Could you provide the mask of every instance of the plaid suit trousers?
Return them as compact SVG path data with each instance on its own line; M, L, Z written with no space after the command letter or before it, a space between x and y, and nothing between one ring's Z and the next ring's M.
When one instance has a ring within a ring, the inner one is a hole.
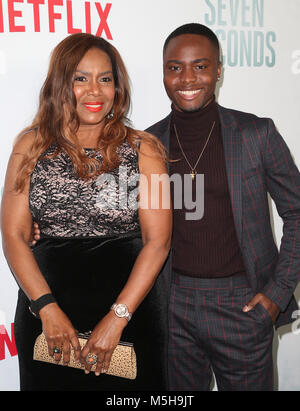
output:
M212 378L212 370L215 375L218 391L273 391L273 365L272 354L273 326L272 319L262 305L258 304L248 314L242 311L243 306L253 297L253 293L244 275L237 275L225 278L207 279L195 278L179 275L173 272L169 309L169 390L209 391Z

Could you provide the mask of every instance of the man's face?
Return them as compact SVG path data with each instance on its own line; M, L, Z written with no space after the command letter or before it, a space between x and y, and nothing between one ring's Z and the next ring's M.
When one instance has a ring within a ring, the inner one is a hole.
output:
M167 94L174 104L176 109L183 112L191 112L196 111L208 105L213 98L217 80L221 72L221 66L218 53L213 43L205 36L192 34L183 34L170 40L165 51L163 62L164 66L164 83Z

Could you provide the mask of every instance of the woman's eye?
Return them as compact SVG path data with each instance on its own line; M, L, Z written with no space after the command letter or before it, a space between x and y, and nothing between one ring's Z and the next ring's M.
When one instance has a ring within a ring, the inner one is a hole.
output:
M108 82L111 82L112 80L112 78L110 77L104 77L99 80L102 82L106 82L104 83Z
M79 77L75 77L74 80L75 81L77 81L82 82L86 80L87 79L83 76L77 76Z

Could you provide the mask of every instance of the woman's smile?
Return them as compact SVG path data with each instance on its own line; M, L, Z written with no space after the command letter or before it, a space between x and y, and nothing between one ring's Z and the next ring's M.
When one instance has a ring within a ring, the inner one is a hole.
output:
M92 112L98 112L102 110L103 106L103 102L87 102L83 104L86 109Z

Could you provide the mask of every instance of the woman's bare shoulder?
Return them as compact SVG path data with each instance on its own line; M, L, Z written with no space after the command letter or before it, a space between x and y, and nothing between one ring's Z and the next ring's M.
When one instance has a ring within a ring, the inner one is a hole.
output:
M36 135L35 131L31 130L30 131L24 132L19 134L16 138L13 144L12 154L20 154L24 155L28 153L28 152L32 146Z
M163 156L164 150L164 149L157 137L150 133L145 131L137 130L136 129L136 134L138 138L140 150L140 154L145 154L145 155L157 157L157 155Z

